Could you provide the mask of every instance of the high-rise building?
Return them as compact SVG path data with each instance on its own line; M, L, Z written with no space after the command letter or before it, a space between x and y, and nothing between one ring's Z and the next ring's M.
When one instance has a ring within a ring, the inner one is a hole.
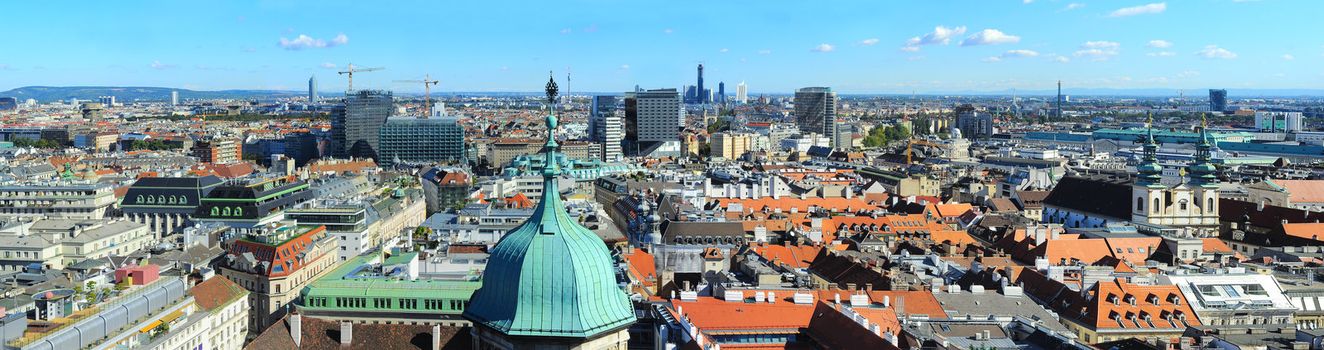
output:
M736 98L737 102L743 104L748 103L748 92L747 85L742 81L737 85L736 90Z
M697 81L696 92L699 98L698 103L703 104L709 103L707 93L704 87L703 69L704 69L703 65L699 64L697 68Z
M1211 112L1222 112L1227 110L1227 90L1223 89L1209 89L1209 104Z
M311 76L308 82L308 100L310 103L314 103L318 101L317 89L317 85L315 76Z
M473 323L474 348L515 349L542 347L546 344L556 344L550 348L575 349L623 349L628 347L630 326L637 320L627 294L617 284L611 254L595 233L578 224L569 216L559 194L558 178L562 173L558 160L558 146L554 136L557 120L553 114L546 117L548 136L543 148L547 166L543 171L543 185L541 201L528 219L507 233L491 250L481 286L472 296L462 316ZM556 100L556 84L551 81L548 85L548 103ZM679 101L674 89L670 93Z
M423 119L412 117L392 117L387 120L380 129L379 142L380 157L378 163L385 167L400 164L426 164L440 162L460 162L464 160L464 131L455 118L433 118Z
M683 120L684 112L679 95L675 89L652 89L645 91L627 94L626 98L635 100L633 104L627 104L627 108L634 108L633 113L627 112L627 116L633 115L635 128L634 133L636 138L632 141L646 142L679 141L680 124L677 120Z
M376 90L356 90L346 96L343 108L335 108L332 113L332 130L333 154L342 158L353 157L378 159L378 153L380 129L394 110L393 95L390 91Z
M794 99L794 108L797 124L802 133L814 133L832 138L836 136L836 117L837 95L828 87L806 87L796 91Z
M725 88L724 82L719 82L716 98L714 101L716 103L726 103L726 99Z
M613 96L595 96L592 101L589 122L589 136L591 141L601 144L603 149L600 159L607 161L618 161L623 157L622 142L624 137L623 126L620 113L617 108L617 98Z
M103 106L108 108L113 107L117 104L116 97L114 96L101 96L97 99Z
M179 95L177 91L172 91L170 95L170 102L171 106L177 106L179 101Z
M957 108L957 128L961 133L963 138L972 139L986 139L993 135L993 121L990 113L976 111L971 105L964 105Z

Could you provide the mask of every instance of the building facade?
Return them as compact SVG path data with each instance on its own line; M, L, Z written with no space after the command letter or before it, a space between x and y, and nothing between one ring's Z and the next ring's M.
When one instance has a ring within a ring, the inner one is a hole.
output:
M303 288L335 268L340 262L335 251L339 248L336 236L329 234L324 226L302 227L287 223L271 228L265 227L246 231L242 238L235 241L227 251L219 268L220 275L226 277L250 292L248 301L250 308L247 329L254 333L259 332L283 317L292 306L291 302L297 300Z
M380 155L378 163L384 167L400 164L428 164L442 162L463 162L465 153L464 131L455 118L434 118L392 117L380 128Z
M623 114L617 107L618 101L616 96L595 96L592 101L589 123L589 136L591 141L602 144L602 153L598 159L605 161L620 161L623 157L622 143L625 136L622 118Z
M837 94L827 87L807 87L796 90L794 104L794 113L799 130L803 133L813 133L835 138L836 130Z
M350 93L346 98L343 106L332 110L331 114L333 135L332 140L333 154L340 158L349 158L349 157L378 159L378 153L380 130L394 110L393 95L390 91L376 90L358 90Z

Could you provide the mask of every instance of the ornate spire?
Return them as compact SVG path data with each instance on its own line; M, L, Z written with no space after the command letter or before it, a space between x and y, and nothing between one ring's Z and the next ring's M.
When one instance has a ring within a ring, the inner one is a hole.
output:
M1211 162L1212 158L1212 143L1209 138L1209 134L1207 130L1207 115L1202 113L1202 120L1193 162L1187 168L1187 172L1191 183L1199 185L1211 185L1217 182L1217 178L1216 174L1217 170Z
M1147 113L1146 131L1146 135L1143 140L1143 150L1141 163L1137 165L1137 170L1138 176L1137 181L1137 185L1151 186L1158 185L1161 181L1162 166L1158 164L1157 155L1158 145L1153 134L1153 123L1152 114Z
M547 101L550 106L549 113L545 119L547 130L547 138L544 148L545 160L543 174L545 182L553 184L549 186L555 187L554 178L561 174L557 159L559 146L555 140L555 133L558 123L557 119L554 114L556 110L556 101L558 93L558 87L553 77L553 73L549 71L549 80L545 87ZM548 193L544 191L544 196Z

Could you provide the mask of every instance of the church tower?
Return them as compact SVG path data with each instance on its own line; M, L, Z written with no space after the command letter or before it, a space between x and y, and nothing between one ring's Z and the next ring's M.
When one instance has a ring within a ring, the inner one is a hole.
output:
M1211 162L1213 145L1207 129L1207 119L1202 115L1199 139L1196 145L1196 151L1193 162L1187 168L1192 195L1195 202L1195 211L1196 219L1192 221L1192 226L1202 226L1208 228L1214 228L1218 226L1218 203L1219 199L1217 169Z
M1169 198L1168 188L1161 184L1162 174L1162 166L1158 163L1157 156L1158 144L1155 140L1153 134L1152 115L1148 117L1146 135L1142 137L1143 149L1141 162L1136 166L1137 177L1132 187L1134 201L1132 212L1132 221L1138 223L1152 223L1151 218L1161 217L1165 214Z
M628 327L636 322L633 306L616 282L613 262L607 247L599 237L569 216L561 200L557 179L562 174L557 157L559 147L554 138L557 124L554 108L550 108L546 121L548 133L544 147L543 196L531 216L523 223L505 234L491 251L481 287L473 295L463 317L473 322L473 349L626 349L628 345ZM556 106L557 88L555 81L550 79L546 86L548 105Z

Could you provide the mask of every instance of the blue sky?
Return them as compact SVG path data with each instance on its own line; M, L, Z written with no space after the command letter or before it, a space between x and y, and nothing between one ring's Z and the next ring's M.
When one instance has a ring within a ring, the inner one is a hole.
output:
M421 84L395 83L429 74L441 81L440 91L538 91L549 69L561 78L569 68L574 91L619 91L693 84L695 64L705 63L707 84L748 82L751 92L784 93L801 86L831 86L844 93L897 93L970 90L1050 89L1059 78L1069 87L1114 88L1324 88L1324 36L1315 24L1324 0L1155 0L781 1L358 1L103 1L89 2L28 1L7 3L0 31L7 34L0 49L0 90L29 85L109 85L160 86L196 89L303 89L308 76L317 75L322 91L343 91L346 79L334 73L346 64L387 67L382 71L357 75L356 87L386 88L406 92L422 91Z

